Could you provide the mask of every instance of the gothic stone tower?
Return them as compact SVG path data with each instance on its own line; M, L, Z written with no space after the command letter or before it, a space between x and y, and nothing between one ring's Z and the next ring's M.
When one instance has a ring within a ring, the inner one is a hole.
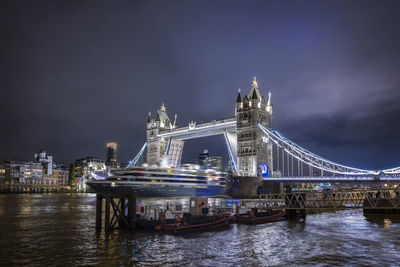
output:
M239 91L236 104L237 134L237 176L262 176L267 168L270 174L273 167L272 145L257 125L259 123L268 128L272 128L272 112L273 108L271 100L271 94L269 93L267 104L264 97L260 93L255 76L251 88L250 93L242 99Z
M170 122L163 103L160 108L157 112L155 119L151 118L151 114L149 113L147 124L147 148L146 161L149 166L160 166L161 160L162 160L167 148L168 140L163 139L158 137L159 130L166 130L171 129L175 126Z

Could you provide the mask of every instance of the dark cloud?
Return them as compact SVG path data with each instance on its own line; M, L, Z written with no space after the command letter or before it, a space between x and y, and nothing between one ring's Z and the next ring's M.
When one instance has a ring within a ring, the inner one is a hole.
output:
M318 115L310 116L300 120L286 121L286 124L282 127L281 132L286 132L288 137L304 147L311 151L319 151L320 154L334 161L366 168L367 167L374 169L387 168L394 166L400 162L400 143L398 139L400 135L400 107L397 100L400 99L400 86L387 92L383 92L383 97L377 96L364 102L349 106L347 109L329 116Z
M43 147L55 156L56 161L67 163L78 157L91 155L105 157L105 142L112 140L118 142L120 149L120 160L127 161L139 150L145 139L145 122L148 111L154 112L164 101L171 118L175 112L181 125L191 120L203 121L233 116L237 88L247 91L253 76L257 75L263 95L272 90L275 107L275 126L285 135L314 152L343 163L369 168L382 168L399 165L399 116L400 66L400 18L397 13L400 7L399 1L202 1L196 2L176 1L47 1L1 1L0 6L0 60L1 116L0 157L32 158L32 154ZM194 159L203 148L208 147L212 154L226 154L221 138L209 138L186 144L185 158Z

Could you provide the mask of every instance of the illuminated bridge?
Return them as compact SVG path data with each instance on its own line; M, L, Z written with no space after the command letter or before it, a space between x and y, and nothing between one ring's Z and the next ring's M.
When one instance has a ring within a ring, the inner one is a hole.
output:
M137 155L130 163L127 168L136 166L146 153L146 165L151 166L158 166L180 168L182 154L185 140L223 134L229 157L231 171L235 177L262 177L267 181L286 182L370 182L378 180L392 182L400 181L400 167L382 170L367 170L343 165L326 159L311 152L290 140L277 130L273 128L273 106L270 92L267 99L260 92L256 79L254 78L249 93L242 97L239 89L235 106L235 117L198 124L192 121L183 127L178 127L176 121L177 115L172 123L169 118L164 103L154 116L149 113L147 124L147 140Z

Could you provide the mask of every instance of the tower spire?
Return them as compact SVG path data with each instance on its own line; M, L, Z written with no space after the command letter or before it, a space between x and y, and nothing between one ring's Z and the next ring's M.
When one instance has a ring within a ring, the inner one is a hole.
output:
M256 79L256 76L254 76L252 84L253 89L254 88L258 88L258 83Z
M272 95L270 91L268 94L268 97L267 106L272 106L272 96L271 98Z
M164 104L163 102L160 108L160 110L165 111L166 111L166 109Z
M177 125L177 114L175 114L174 117L174 121L173 126L176 127Z
M273 108L272 99L272 95L270 91L268 94L268 99L266 109L272 116Z
M240 103L242 101L241 98L241 93L240 95L241 90L239 87L238 90L237 101L235 102Z
M151 112L149 112L148 115L147 123L150 123L151 121Z

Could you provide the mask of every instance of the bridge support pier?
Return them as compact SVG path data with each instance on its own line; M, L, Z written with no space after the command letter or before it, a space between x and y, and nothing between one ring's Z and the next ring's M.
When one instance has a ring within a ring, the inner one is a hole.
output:
M259 177L241 176L231 176L226 179L226 187L225 194L235 198L258 198L260 194L267 193L267 192L274 193L283 193L283 188L282 183L276 182L270 182L266 181Z
M98 193L96 196L96 231L102 231L103 213L103 207L104 209L104 231L107 232L118 229L128 229L133 230L136 226L136 194L102 194Z

